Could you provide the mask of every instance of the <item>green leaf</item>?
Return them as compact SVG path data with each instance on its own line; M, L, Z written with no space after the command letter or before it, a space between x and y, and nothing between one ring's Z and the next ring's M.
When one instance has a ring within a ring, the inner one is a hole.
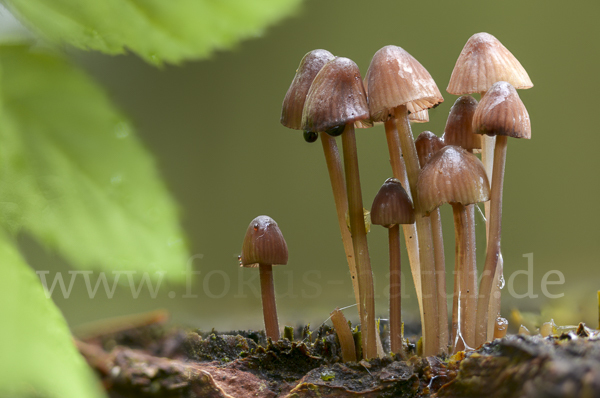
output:
M206 57L216 49L227 49L233 46L238 40L258 35L269 25L294 11L301 0L119 0L90 1L86 0L5 0L9 8L25 23L53 42L65 42L84 49L89 48L112 54L123 53L127 48L152 63L164 61L176 63L182 60Z
M99 268L106 270L147 271L153 277L156 271L167 271L167 278L175 281L183 279L183 272L188 256L175 205L158 174L153 160L137 139L129 123L112 106L106 96L81 72L56 55L32 52L25 46L0 46L0 223L13 232L23 228L47 245L59 251L76 266L84 269Z
M63 317L52 301L46 297L40 281L21 257L4 232L0 230L0 300L2 304L0 311L2 322L0 329L0 351L2 355L0 362L0 397L26 397L33 396L58 398L69 397L91 398L104 396L97 380L73 344L71 334Z

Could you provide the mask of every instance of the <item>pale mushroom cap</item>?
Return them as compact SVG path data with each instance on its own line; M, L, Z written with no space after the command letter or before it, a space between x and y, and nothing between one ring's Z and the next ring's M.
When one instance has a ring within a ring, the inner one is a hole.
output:
M369 112L366 95L358 66L349 58L338 57L326 64L316 76L309 90L304 107L302 119L302 129L307 131L322 132L347 124L369 119Z
M476 134L499 135L503 135L515 138L520 138L531 139L531 125L529 115L515 88L506 82L497 82L491 88L478 105L473 117L473 129Z
M459 97L451 108L446 124L444 132L444 142L448 145L452 145L459 146L467 150L481 149L481 137L473 132L473 116L477 107L478 103L476 99L467 95Z
M398 224L411 224L415 222L415 218L413 204L410 198L399 180L392 178L388 178L384 183L378 192L374 199L371 210L371 223L377 225L381 225L388 228Z
M241 256L241 263L243 267L248 267L252 268L256 267L260 264L281 265L287 264L288 260L288 251L286 242L277 224L272 218L263 215L255 218L249 225L244 238Z
M297 130L301 129L302 112L304 107L306 96L313 81L317 74L327 62L335 58L328 50L317 49L309 52L302 59L291 84L286 94L283 102L280 123L286 127Z
M427 109L425 109L418 112L412 113L408 116L409 122L414 123L425 123L429 122L429 113Z
M431 157L447 144L443 140L433 133L429 131L423 131L417 138L415 141L415 145L419 159L420 167L423 168L425 164L427 164Z
M388 120L392 110L398 106L405 105L410 113L414 113L431 108L442 102L443 98L435 82L429 73L418 61L402 48L390 45L382 48L375 53L366 75L370 110L372 120L376 122Z
M446 146L437 152L425 166L419 175L418 182L418 193L424 211L428 213L445 203L459 203L466 205L489 200L490 185L483 164L476 156L457 146Z
M513 55L500 41L490 34L486 33L477 33L468 39L457 60L451 76L447 90L451 94L458 95L487 92L493 84L499 81L507 81L520 90L534 87L527 73L520 63Z

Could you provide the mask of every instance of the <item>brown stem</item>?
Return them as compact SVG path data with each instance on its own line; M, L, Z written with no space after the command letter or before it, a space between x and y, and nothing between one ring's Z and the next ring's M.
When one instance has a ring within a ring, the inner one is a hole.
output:
M272 265L268 264L259 264L261 289L263 310L266 335L274 341L278 341L280 338L280 334L276 306L272 269Z
M457 265L459 263L458 259L461 255L459 252L460 247L456 244L455 249L455 268L453 273L454 279L453 286L454 286L452 310L451 333L451 340L452 352L454 353L465 350L464 338L461 331L459 336L459 307L458 292L460 291L461 281Z
M446 286L445 253L444 255L443 233L439 208L430 213L432 233L434 252L435 270L438 292L438 304L440 337L440 344L448 344L448 312Z
M400 354L403 350L402 337L401 302L401 262L399 225L395 225L388 229L389 243L390 275L390 306L389 313L390 335L391 352Z
M466 208L466 214L467 218L465 228L465 234L467 238L466 259L463 275L464 287L465 293L464 297L465 309L463 313L465 322L465 336L467 344L474 348L475 341L476 317L478 290L477 286L478 278L476 251L475 218L475 205L468 205Z
M502 207L502 196L507 144L507 136L497 136L494 157L494 168L491 188L490 203L489 236L486 254L486 260L480 284L476 323L476 345L478 346L486 342L487 337L488 315L493 281L499 260L500 254L501 227Z
M502 281L503 277L503 258L501 252L500 254L496 270L492 284L492 291L491 291L488 320L487 337L488 342L493 339L495 324L496 324L495 319L501 315L501 287L504 282Z
M334 327L339 341L342 353L342 358L344 362L353 362L357 361L356 353L353 336L347 321L340 309L336 308L330 315Z
M433 247L430 218L422 211L417 193L417 182L420 169L419 162L410 125L408 119L408 112L406 106L395 107L396 124L404 157L410 188L415 208L416 226L419 239L419 253L421 273L421 281L424 321L422 325L423 335L423 356L436 355L447 351L446 342L441 343L439 325L438 301L436 296L438 292L435 274L435 263L433 253Z
M347 190L350 224L360 291L361 321L362 343L364 358L369 359L377 357L376 330L374 296L373 278L368 249L364 219L362 195L361 191L357 152L354 128L353 124L347 124L342 136L343 153Z

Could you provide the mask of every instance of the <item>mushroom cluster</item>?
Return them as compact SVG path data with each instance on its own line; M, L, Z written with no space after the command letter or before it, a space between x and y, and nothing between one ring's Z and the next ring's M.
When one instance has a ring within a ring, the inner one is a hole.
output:
M393 178L387 179L375 197L370 212L372 224L385 226L389 231L390 289L389 319L390 351L402 356L405 344L401 315L401 262L400 225L402 229L421 314L423 356L473 349L498 335L500 292L503 266L500 246L503 184L506 158L507 137L530 138L531 130L529 116L515 89L531 88L532 84L521 64L494 36L480 32L469 39L456 62L447 91L460 96L451 108L442 138L426 130L414 140L411 124L429 121L429 111L444 101L430 73L405 50L396 46L385 46L375 53L363 80L358 66L350 59L336 56L325 50L313 50L303 57L282 104L281 123L288 128L303 131L304 139L309 143L321 138L335 203L338 222L353 285L361 326L361 350L365 360L385 355L380 341L374 301L373 279L365 222L355 129L367 128L379 123L384 124ZM279 336L272 277L272 264L287 264L287 247L276 222L262 215L250 223L243 243L241 265L259 267L267 337L276 340ZM453 207L455 228L454 290L452 304L452 317L449 328L443 235L439 207L446 202ZM487 242L485 266L478 268L476 252L475 205L485 203ZM351 340L342 314L336 309L332 314L339 335ZM348 343L345 357L354 360L355 356ZM335 140L339 135L342 146L342 157ZM481 97L479 102L468 94L475 93Z

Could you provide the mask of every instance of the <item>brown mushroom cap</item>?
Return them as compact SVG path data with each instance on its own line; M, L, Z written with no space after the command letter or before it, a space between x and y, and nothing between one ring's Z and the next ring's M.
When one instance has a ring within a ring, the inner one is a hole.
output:
M519 89L526 89L534 86L527 73L520 63L513 55L500 41L490 34L486 33L477 33L468 39L457 60L448 85L447 92L457 95L486 92L495 82L502 81L510 82L515 87Z
M469 151L476 149L481 149L481 137L473 132L472 122L474 114L478 104L477 99L467 95L458 98L453 105L450 111L446 124L444 132L444 142L448 145L452 145L459 146Z
M389 178L384 183L375 197L371 209L371 223L389 228L398 224L411 224L415 222L415 218L413 204L410 198L400 182L400 181L394 178Z
M323 132L362 120L369 119L369 113L366 94L364 90L360 73L358 66L349 58L337 57L326 64L316 76L309 90L304 107L302 119L302 129L308 131Z
M317 49L306 54L301 61L294 78L286 94L283 102L280 123L286 127L297 130L301 129L302 113L308 91L314 79L318 73L326 63L335 58L328 50Z
M429 131L423 131L417 138L415 141L415 145L419 159L420 167L423 168L433 155L446 145L445 141L441 139L436 135Z
M490 185L483 164L476 156L457 146L446 146L437 152L423 168L418 178L418 192L421 203L425 212L429 213L444 203L459 203L466 205L489 200Z
M385 121L390 117L390 111L398 106L405 105L410 113L414 113L431 108L442 102L443 98L435 82L429 73L418 61L402 48L390 45L382 48L375 53L366 75L370 108L372 120L376 122Z
M507 82L496 82L483 98L479 104L473 116L473 131L478 134L497 135L503 135L518 138L531 139L531 127L529 115L515 88Z
M241 263L243 267L256 268L259 264L282 265L287 264L288 258L288 251L286 242L277 224L272 218L263 215L255 218L249 225L244 238L241 256Z

